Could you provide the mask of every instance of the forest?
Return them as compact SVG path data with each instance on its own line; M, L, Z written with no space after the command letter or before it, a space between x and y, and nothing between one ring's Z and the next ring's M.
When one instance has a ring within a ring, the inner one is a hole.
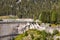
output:
M60 0L0 0L0 16L14 15L19 17L20 18L32 18L36 20L37 19L41 20L42 22L55 23L60 23Z

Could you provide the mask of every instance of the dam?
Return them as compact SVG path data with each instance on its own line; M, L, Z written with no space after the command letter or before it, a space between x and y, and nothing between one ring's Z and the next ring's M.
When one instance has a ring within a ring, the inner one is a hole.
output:
M11 19L5 19L2 21L0 21L0 40L12 40L13 37L12 34L18 34L18 28L19 26L22 27L28 23L32 23L34 21L30 19L17 19L19 20ZM11 36L8 36L9 35Z
M50 27L49 28L49 24L47 24L41 23L40 25L32 19L21 19L17 20L11 19L13 20L8 19L10 20L6 19L4 21L0 21L0 40L11 40L17 36L19 34L21 34L30 29L36 29L41 31L44 30L47 32L53 33L54 30L58 30L60 33L60 26L54 27L56 28Z

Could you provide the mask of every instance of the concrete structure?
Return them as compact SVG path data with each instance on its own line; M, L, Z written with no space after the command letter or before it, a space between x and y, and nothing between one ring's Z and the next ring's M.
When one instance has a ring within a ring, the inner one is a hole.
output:
M23 27L25 30L25 26L26 24L29 25L28 23L32 23L33 21L33 19L3 19L3 21L0 21L0 40L8 40L12 38L14 36L7 36L5 35L17 34L18 34L20 32L21 34L20 29L23 33ZM19 30L19 31L18 33L18 28ZM17 27L21 27L19 28Z
M2 19L4 23L5 22L33 22L35 20L31 19Z
M19 25L17 24L0 24L0 29L1 27L0 32L0 40L8 40L12 37L11 36L7 36L6 38L6 35L17 34L17 28L15 28ZM1 37L4 36L5 36L5 37Z
M60 28L57 27L57 28L48 27L50 26L43 23L40 25L39 26L37 22L33 22L35 21L32 19L3 19L3 21L0 21L0 36L8 35L13 34L21 34L30 29L36 29L41 31L44 30L48 32L52 33L54 32L52 31L58 29L56 30L60 31ZM10 36L8 37L0 38L0 40L8 40L12 38L14 36ZM47 26L47 27L46 28L46 26Z

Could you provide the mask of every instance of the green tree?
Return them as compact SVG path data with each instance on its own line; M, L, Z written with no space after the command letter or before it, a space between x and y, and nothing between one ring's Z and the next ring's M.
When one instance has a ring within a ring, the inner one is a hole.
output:
M59 31L58 30L54 30L52 35L55 35L59 33Z
M51 16L51 21L52 23L56 23L57 20L55 19L57 19L56 16L57 18L56 13L57 15L56 11L52 11Z

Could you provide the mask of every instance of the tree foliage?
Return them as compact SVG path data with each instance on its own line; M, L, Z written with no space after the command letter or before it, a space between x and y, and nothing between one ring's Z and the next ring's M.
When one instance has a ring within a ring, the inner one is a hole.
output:
M56 14L55 13L57 13L58 16L57 16L57 22L59 22L60 20L59 18L60 18L60 11L59 11L60 10L60 0L21 0L20 3L19 0L0 0L0 16L2 16L2 15L5 16L5 15L17 15L19 18L34 18L34 19L39 19L42 20L42 22L51 22L51 21L56 21L56 19L55 16ZM40 13L42 15L42 18L40 17ZM53 10L53 12L51 12ZM56 10L56 12L54 12ZM54 10L53 9L54 9Z
M36 30L34 29L34 30L29 30L27 32L28 35L26 36L24 35L25 33L23 33L23 35L21 34L16 37L15 40L22 40L23 39L26 40L26 39L24 39L26 37L27 39L28 40L30 37L31 36L31 40L54 40L54 36L56 36L56 34L59 34L57 30L54 30L53 36L51 33L48 33L47 32L43 30L43 31ZM30 35L29 37L28 35Z

